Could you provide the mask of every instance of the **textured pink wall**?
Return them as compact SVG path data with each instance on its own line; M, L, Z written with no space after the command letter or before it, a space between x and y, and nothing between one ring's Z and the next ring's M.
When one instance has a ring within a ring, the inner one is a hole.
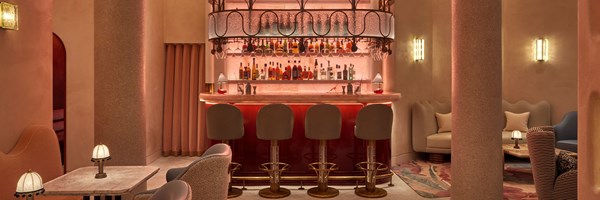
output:
M579 109L578 116L578 140L579 144L578 149L579 156L578 163L578 199L600 199L600 159L600 149L599 145L600 141L600 85L597 78L600 77L600 59L597 58L600 54L600 1L594 0L580 0L578 5L579 11L579 58L579 101L578 105Z
M52 25L51 1L35 1L14 0L10 1L19 5L19 30L8 30L0 29L0 124L0 151L8 152L13 148L21 133L28 125L37 124L51 126L52 120Z
M543 100L549 101L552 107L552 118L553 124L559 123L566 112L577 110L577 7L577 0L503 0L503 7L503 71L503 98L509 101L514 102L522 99L532 102L537 102ZM536 62L533 58L533 40L540 37L547 38L549 43L549 62Z
M53 0L53 31L61 38L65 45L67 53L67 149L67 172L84 166L88 166L94 164L90 160L90 153L94 145L94 14L93 1L68 0Z
M432 98L432 93L431 30L432 24L431 15L432 0L407 0L400 3L398 1L394 4L395 24L395 40L393 44L393 53L384 64L383 70L384 86L386 91L398 92L402 94L402 99L393 104L394 114L394 124L392 132L392 163L399 163L409 161L415 157L412 147L411 130L411 107L416 101L430 99ZM413 39L416 37L421 37L425 39L425 61L417 63L413 61Z

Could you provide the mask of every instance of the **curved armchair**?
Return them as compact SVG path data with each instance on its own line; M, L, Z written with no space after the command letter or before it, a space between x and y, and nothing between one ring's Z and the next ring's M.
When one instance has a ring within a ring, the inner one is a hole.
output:
M191 188L189 184L183 181L179 180L175 180L165 184L158 189L154 190L148 193L145 192L139 195L135 196L135 200L141 199L145 199L149 198L149 200L192 200L192 193Z
M577 152L577 111L573 111L565 114L562 121L558 125L554 125L554 129L556 136L556 148L562 149L573 152Z
M209 199L214 200L227 199L229 178L228 171L232 156L230 145L221 143L220 144L216 144L207 149L201 157L186 167L182 168L175 168L167 171L167 181L180 180L187 182L191 187L193 199ZM136 200L140 200L149 199L155 191L151 190L152 191L145 192L136 196Z
M572 170L556 176L556 157L554 147L554 141L555 137L553 132L547 131L533 130L527 134L528 140L528 146L536 191L540 200L566 199L577 199L577 170Z

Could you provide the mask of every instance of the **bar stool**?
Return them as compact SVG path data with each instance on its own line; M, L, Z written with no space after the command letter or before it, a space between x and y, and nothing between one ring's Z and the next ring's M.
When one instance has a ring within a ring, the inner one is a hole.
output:
M365 107L360 110L356 121L355 132L356 137L364 140L368 140L367 151L367 161L358 163L356 165L357 167L365 172L366 180L366 187L357 188L354 193L359 196L369 198L378 198L386 196L388 194L384 189L375 187L377 172L389 170L386 164L380 163L375 161L376 145L376 140L385 140L391 138L391 131L393 119L393 112L389 106L378 104L373 104Z
M207 117L206 121L207 129L207 138L214 140L220 140L224 143L229 145L229 141L235 139L239 139L243 137L244 133L243 119L241 111L235 106L227 104L217 104L209 107L207 110ZM241 164L235 162L231 162L230 167L230 176L228 194L228 198L233 198L242 195L242 189L231 186L231 181L233 174L241 168Z
M319 140L319 162L309 163L308 167L317 173L317 177L318 186L310 189L306 192L312 197L325 198L330 198L339 195L339 191L336 189L328 186L328 177L330 172L338 169L337 165L334 163L327 162L327 149L326 144L327 140L339 139L341 130L341 113L337 107L329 104L319 104L310 107L306 113L305 122L305 137L310 139Z
M282 171L286 171L290 164L279 162L279 151L278 140L284 140L292 138L294 118L292 110L288 106L281 104L269 104L260 109L258 113L256 125L257 129L257 138L263 140L270 140L270 162L261 164L260 169L269 173L270 179L270 186L271 187L259 190L259 196L266 198L282 198L290 195L290 190L280 187L280 178Z

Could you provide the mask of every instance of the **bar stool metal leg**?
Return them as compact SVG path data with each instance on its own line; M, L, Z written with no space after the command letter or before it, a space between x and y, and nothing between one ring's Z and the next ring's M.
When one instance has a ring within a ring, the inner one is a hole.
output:
M228 194L228 198L234 198L242 195L243 192L242 189L235 187L233 187L231 183L232 181L233 174L240 169L242 165L240 163L232 162L231 163L229 166L229 179ZM223 143L230 145L230 144L229 140L222 140L222 144Z
M376 187L376 176L378 171L387 171L387 166L382 163L375 162L375 140L369 140L367 147L367 161L356 164L361 170L365 171L366 179L366 187L362 187L355 190L355 194L362 197L371 198L379 198L384 197L388 194L384 189ZM366 164L366 168L362 167Z
M319 162L309 164L309 168L316 171L317 177L318 186L310 189L307 192L310 196L320 198L331 198L339 195L339 191L336 189L328 186L328 177L330 172L339 168L335 165L337 164L327 162L326 140L320 140L319 151ZM314 167L318 165L318 168Z
M290 190L280 187L280 178L281 172L287 169L289 165L284 163L279 163L279 148L276 140L271 140L271 163L263 163L261 166L263 171L268 171L270 178L270 187L262 189L258 192L260 196L266 198L281 198L289 196L291 194Z

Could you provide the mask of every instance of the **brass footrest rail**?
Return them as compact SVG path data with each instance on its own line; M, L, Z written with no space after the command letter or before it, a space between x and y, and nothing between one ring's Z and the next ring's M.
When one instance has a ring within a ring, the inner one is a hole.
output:
M295 175L281 175L279 180L290 181L316 181L318 177L315 175L293 176ZM364 180L366 176L362 175L345 176L341 175L331 175L327 178L330 180L342 181L355 180ZM238 181L266 181L270 180L270 176L233 176L232 179ZM376 175L375 179L381 179L393 177L394 173L390 172L387 173L385 173Z

